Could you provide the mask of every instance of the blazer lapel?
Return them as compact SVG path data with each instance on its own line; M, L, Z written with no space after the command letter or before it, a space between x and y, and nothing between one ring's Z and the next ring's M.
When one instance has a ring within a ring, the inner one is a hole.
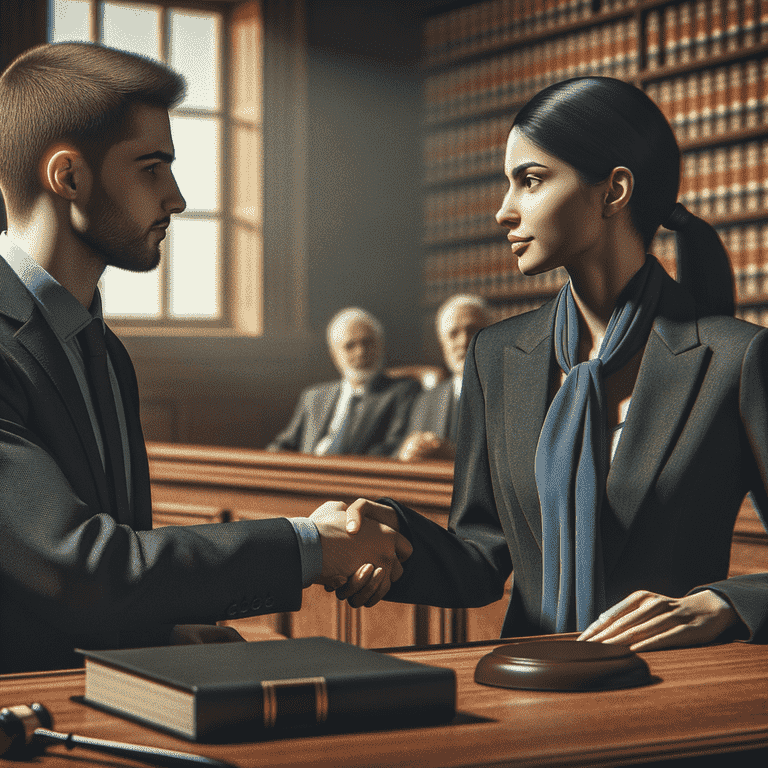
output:
M605 569L606 575L616 566L629 536L631 528L664 462L670 454L689 416L709 355L709 348L699 342L695 311L691 297L670 278L667 282L660 302L659 311L645 349L627 416L607 480L607 500L614 514L604 514L601 523Z
M541 511L534 473L536 447L547 409L553 356L552 331L556 303L551 301L529 317L528 325L519 333L517 339L504 350L504 407L503 414L510 474L515 493L532 533L540 548L542 536Z
M316 393L315 402L308 405L309 419L305 441L307 452L312 453L323 435L332 415L332 411L339 397L341 386L341 382L335 382L322 388Z
M107 480L88 412L69 360L52 330L35 307L31 315L16 333L15 338L37 361L58 392L79 437L90 468L102 508L106 510L111 509Z

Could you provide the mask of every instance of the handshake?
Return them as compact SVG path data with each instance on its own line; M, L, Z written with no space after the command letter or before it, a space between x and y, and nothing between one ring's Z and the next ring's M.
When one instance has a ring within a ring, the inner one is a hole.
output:
M352 607L371 607L381 600L390 589L391 583L399 579L403 572L402 564L412 553L411 543L400 533L396 512L390 507L363 499L359 499L348 507L341 502L329 501L315 510L309 518L317 527L322 548L322 571L315 583L323 584L327 591L335 591L340 600L347 600Z

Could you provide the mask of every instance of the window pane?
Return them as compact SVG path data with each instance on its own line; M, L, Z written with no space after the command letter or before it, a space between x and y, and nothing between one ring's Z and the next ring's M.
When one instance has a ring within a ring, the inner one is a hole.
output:
M190 12L170 11L170 65L186 78L187 88L185 100L179 105L184 107L214 110L219 108L219 95L218 91L220 55L219 51L220 19L219 15Z
M171 123L176 159L173 166L174 174L189 211L218 211L220 206L219 179L219 123L217 119L181 117L172 117Z
M220 314L219 295L220 228L218 221L177 218L172 221L170 237L170 281L171 285L170 300L170 312L173 317L217 318Z
M90 41L90 18L91 12L89 0L51 0L51 19L50 42L75 41Z
M109 46L128 51L159 60L161 56L161 10L159 6L145 5L139 6L127 3L115 3L105 2L103 6L103 43Z
M107 267L101 281L101 288L105 314L146 318L156 318L161 316L161 279L160 270L156 269L150 272L137 273L111 267Z

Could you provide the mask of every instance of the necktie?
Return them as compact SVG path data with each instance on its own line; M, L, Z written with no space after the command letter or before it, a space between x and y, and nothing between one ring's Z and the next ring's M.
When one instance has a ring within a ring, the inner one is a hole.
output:
M535 476L541 505L542 523L542 597L541 624L549 632L562 632L574 629L583 630L606 608L600 533L600 512L605 492L609 460L603 379L623 367L646 343L656 312L664 271L654 257L650 257L620 293L596 359L578 363L579 333L578 314L569 282L557 297L554 336L555 357L567 377L548 410L539 438L535 460Z
M343 453L346 447L345 443L352 426L359 402L361 398L360 395L352 395L349 399L344 417L342 422L338 429L334 434L331 442L326 451L326 455Z
M101 319L94 319L78 336L82 349L92 397L100 424L105 456L105 467L109 485L112 513L116 520L123 522L130 520L130 510L128 498L122 440L114 397L107 366L107 353Z

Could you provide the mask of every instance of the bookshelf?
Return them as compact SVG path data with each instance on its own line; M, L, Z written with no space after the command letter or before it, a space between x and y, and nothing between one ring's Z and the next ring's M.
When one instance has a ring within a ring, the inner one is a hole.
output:
M535 93L550 83L580 75L610 75L642 87L663 111L676 133L682 152L681 202L716 227L732 258L737 288L737 316L768 326L768 0L485 0L443 5L424 18L422 27L424 215L424 304L431 309L453 293L467 291L486 296L497 320L538 306L557 291L565 279L563 271L529 278L519 273L503 233L493 218L506 190L503 163L506 138L515 112ZM651 249L674 277L674 234L660 229Z

